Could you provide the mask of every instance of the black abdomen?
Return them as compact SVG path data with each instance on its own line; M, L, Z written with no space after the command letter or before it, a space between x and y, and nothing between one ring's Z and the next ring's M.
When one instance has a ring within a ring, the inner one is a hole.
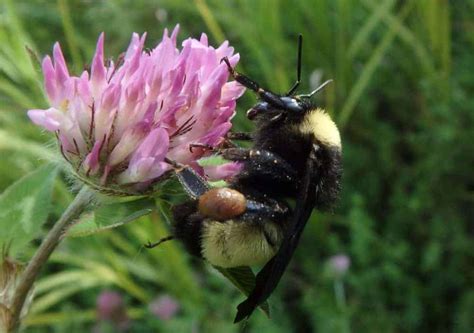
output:
M202 258L201 251L201 233L203 218L199 213L197 209L197 200L191 200L172 207L173 222L173 235L183 243L187 251L192 255Z

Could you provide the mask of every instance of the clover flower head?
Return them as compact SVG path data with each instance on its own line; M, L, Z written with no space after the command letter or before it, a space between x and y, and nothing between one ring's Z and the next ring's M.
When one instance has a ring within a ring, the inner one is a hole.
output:
M46 55L42 64L45 90L50 103L50 108L29 110L28 115L33 122L48 131L56 133L62 155L70 164L76 176L91 186L109 193L126 194L142 193L168 174L170 167L165 161L165 157L193 167L203 176L206 172L197 162L206 152L201 149L190 151L189 144L218 145L232 126L230 121L235 113L236 99L243 94L244 88L234 81L227 82L229 75L226 65L219 61L227 56L234 67L240 58L226 41L217 48L210 46L206 35L202 34L199 40L191 38L185 40L180 51L175 44L180 26L176 26L170 36L165 29L161 42L151 50L144 50L146 34L139 36L135 32L125 53L114 61L105 61L104 50L104 33L100 35L90 68L78 76L70 75L59 44L55 43L52 58ZM237 170L237 166L229 166L223 174L228 175L229 170Z
M177 300L170 296L165 294L165 295L160 296L155 299L150 303L148 307L150 312L157 317L162 320L169 320L173 318L177 313L180 309L180 305Z
M101 292L97 298L96 303L96 313L99 320L105 321L109 321L115 325L120 331L124 331L130 326L131 322L129 317L127 313L126 305L122 296L119 292L105 290Z
M351 261L349 257L345 254L339 254L333 256L329 258L328 262L331 273L335 275L337 277L341 277L345 275L349 268L351 264Z

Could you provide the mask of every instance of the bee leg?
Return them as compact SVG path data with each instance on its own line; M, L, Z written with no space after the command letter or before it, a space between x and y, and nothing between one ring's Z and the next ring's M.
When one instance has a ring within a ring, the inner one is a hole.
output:
M185 166L175 161L165 158L165 162L171 165L174 169L177 177L186 192L191 199L196 199L203 194L208 191L210 187L204 179L194 171L191 167Z
M225 137L226 139L231 140L237 140L248 141L252 141L253 139L253 137L251 133L237 132L228 132Z
M244 162L246 166L238 176L240 179L247 178L251 178L258 182L265 181L281 181L290 183L298 181L298 177L297 173L291 165L285 160L276 154L266 150L239 148L230 148L219 151L224 158L233 161L239 161Z
M229 148L227 149L222 149L219 153L226 159L233 161L244 161L249 160L252 155L256 155L257 154L257 150L253 149L243 148Z
M175 239L175 237L171 235L170 236L164 237L153 243L149 242L143 246L148 249L151 249L158 246L163 243L167 241Z
M239 146L231 140L244 141L253 141L253 137L251 133L237 132L228 132L225 136L223 141L222 142L218 147L213 150L219 152L219 151L230 148L238 148Z
M189 150L192 154L193 153L195 148L199 148L204 150L207 151L213 151L217 149L213 146L208 144L204 144L196 143L194 144L189 144Z
M192 154L195 148L201 149L205 151L214 152L219 151L223 149L239 147L231 140L248 141L253 141L252 133L234 132L228 132L224 137L222 142L218 146L213 146L209 144L194 143L189 145L189 150Z
M253 141L253 137L251 133L237 132L228 132L224 137L224 139L217 149L214 149L218 151L225 149L232 148L238 148L239 146L231 140L244 141Z
M183 243L189 253L197 257L202 258L201 251L200 239L199 235L201 235L203 218L197 211L196 200L192 200L176 205L172 207L171 211L173 218L173 222L171 226L172 235L161 239L154 243L150 242L144 246L149 249L157 246L171 239L177 239Z

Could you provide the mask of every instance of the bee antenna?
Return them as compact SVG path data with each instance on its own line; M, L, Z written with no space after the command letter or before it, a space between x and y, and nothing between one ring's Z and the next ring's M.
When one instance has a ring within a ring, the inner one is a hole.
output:
M309 94L299 95L299 97L306 98L311 98L317 93L322 90L325 86L334 81L331 78L323 83L310 93Z
M297 68L297 79L293 86L292 87L286 95L287 96L292 96L294 92L295 92L299 85L301 80L301 68L302 48L302 43L303 39L302 34L299 34L298 39L298 49Z

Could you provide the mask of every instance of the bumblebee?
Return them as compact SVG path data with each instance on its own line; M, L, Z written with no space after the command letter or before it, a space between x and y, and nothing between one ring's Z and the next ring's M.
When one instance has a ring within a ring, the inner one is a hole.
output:
M342 172L341 159L341 139L336 125L326 112L312 103L311 98L326 85L329 80L308 95L295 95L300 82L302 36L298 40L298 55L297 80L287 94L281 95L262 89L257 82L234 70L226 58L222 59L226 64L231 75L238 82L256 93L260 101L247 112L247 117L256 122L256 129L252 134L232 133L229 139L252 140L252 148L213 148L227 160L242 162L243 168L224 188L210 188L206 181L189 168L168 160L174 167L178 178L191 199L173 208L173 233L175 238L180 239L190 253L206 260L213 265L228 268L244 266L264 265L257 275L254 288L246 300L239 305L235 323L250 316L256 307L264 303L276 287L289 263L313 208L329 209L336 200L340 191L340 181ZM288 203L293 198L296 203L293 210Z

